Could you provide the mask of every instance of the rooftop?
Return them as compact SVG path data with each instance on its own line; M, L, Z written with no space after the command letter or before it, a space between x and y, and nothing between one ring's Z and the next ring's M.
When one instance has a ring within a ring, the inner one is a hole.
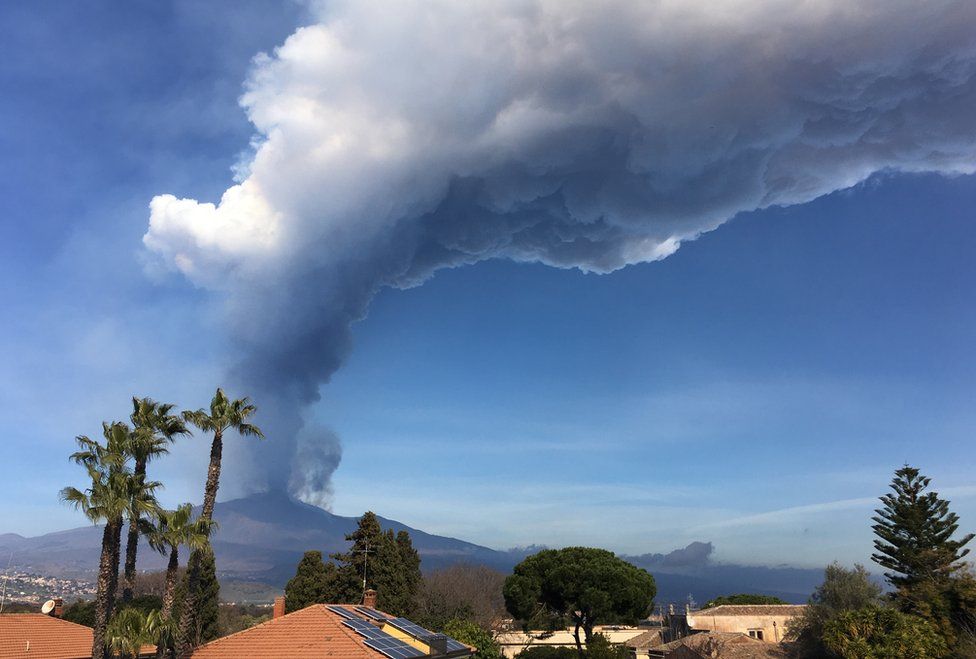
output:
M264 659L294 657L321 657L331 659L411 659L428 656L439 656L447 658L466 657L472 654L472 649L448 638L455 645L446 652L434 652L424 640L424 635L431 633L414 625L409 633L395 628L389 623L403 620L370 608L358 606L316 604L208 643L196 649L192 655L192 659L236 659L244 656L250 659Z
M93 633L91 628L40 613L0 614L0 659L83 659L91 656ZM153 652L155 648L147 645L142 652Z
M793 616L801 615L806 608L806 605L793 605L789 604L775 605L727 605L727 604L691 612L691 617L700 616Z
M723 659L783 659L787 656L782 647L753 639L742 633L702 632L651 649L651 656L665 656L669 653L683 647L692 650L704 659L719 657Z

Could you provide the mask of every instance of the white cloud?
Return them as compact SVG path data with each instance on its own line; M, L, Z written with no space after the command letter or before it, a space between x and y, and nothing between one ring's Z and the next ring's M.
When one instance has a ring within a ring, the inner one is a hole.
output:
M257 57L241 102L258 133L253 157L239 167L244 177L215 205L162 194L153 200L146 247L199 285L222 290L228 296L229 330L244 356L235 372L251 394L274 398L283 436L294 437L297 416L349 352L349 324L362 316L379 287L417 285L437 269L499 257L606 273L633 263L660 259L739 212L806 201L856 184L878 172L972 173L976 168L976 4L965 0L794 3L790 1L692 3L685 0L579 2L547 0L445 2L328 2L318 7L319 23L296 31L273 55ZM262 459L283 483L291 456Z

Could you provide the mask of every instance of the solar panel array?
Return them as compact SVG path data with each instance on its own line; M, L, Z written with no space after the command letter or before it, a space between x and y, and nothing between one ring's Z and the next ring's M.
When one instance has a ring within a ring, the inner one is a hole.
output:
M364 606L356 606L357 610L367 616L375 620L381 621L385 621L389 620L388 616L374 609Z
M391 659L417 659L428 656L426 653L383 631L377 626L358 617L345 607L332 605L327 608L343 617L342 623L364 637L366 645L380 652ZM428 645L432 637L437 635L405 618L391 618L371 608L358 605L357 611L379 622L387 624ZM448 653L468 649L466 645L446 636L446 649Z
M326 608L338 614L346 619L356 619L356 617L349 611L345 608L341 606L330 605Z
M344 625L348 626L365 638L366 645L382 653L391 659L415 659L426 656L426 653L413 647L401 640L389 635L370 623L354 617L342 621Z
M405 618L394 618L384 620L389 624L409 635L423 642L427 642L428 637L435 636L434 633ZM467 649L467 646L450 637L447 637L447 653Z

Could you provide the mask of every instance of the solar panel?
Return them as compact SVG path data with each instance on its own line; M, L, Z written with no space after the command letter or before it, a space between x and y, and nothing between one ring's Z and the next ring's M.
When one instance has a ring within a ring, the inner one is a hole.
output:
M368 639L374 639L393 638L372 624L363 620L354 617L354 618L343 620L342 623Z
M387 618L385 622L413 637L421 641L427 643L430 636L435 636L434 633L405 618ZM447 637L447 653L463 650L468 650L467 646L450 637Z
M344 625L352 629L365 638L366 645L382 653L391 659L416 659L426 656L426 653L413 647L401 640L387 634L369 622L354 617L342 621Z
M381 621L385 621L389 619L387 616L379 612L374 609L364 606L356 606L357 610L367 616L375 620Z
M385 620L387 623L409 635L420 640L427 636L431 636L432 632L405 618L400 617Z
M383 634L387 638L367 638L364 644L379 651L392 659L416 659L420 657L425 657L426 653L415 648L398 639Z
M447 652L449 653L462 650L468 650L468 646L467 646L448 636L447 641Z
M357 619L354 615L344 607L333 605L331 605L326 608L338 614L347 619Z

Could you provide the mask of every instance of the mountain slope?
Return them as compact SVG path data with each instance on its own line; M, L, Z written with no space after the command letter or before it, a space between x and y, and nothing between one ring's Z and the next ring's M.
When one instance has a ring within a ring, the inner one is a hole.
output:
M271 492L216 504L215 517L220 526L212 538L222 583L247 582L257 587L266 583L262 596L281 588L293 574L297 563L305 550L318 549L327 554L348 549L345 536L354 530L359 518L339 516L293 499L284 494ZM658 602L683 602L691 593L700 603L719 595L744 592L775 595L791 602L803 603L822 578L822 570L780 567L774 568L711 563L712 544L696 542L665 555L622 556L655 575L658 586ZM0 535L0 557L4 561L13 553L12 567L45 575L92 579L97 566L101 540L101 527L87 526L30 538L9 533ZM487 566L507 572L526 555L544 547L523 550L499 551L457 539L435 535L380 517L382 528L408 531L427 571L460 562ZM163 558L140 544L139 570L161 570L166 566Z
M344 536L355 529L358 518L340 516L293 499L282 493L270 492L216 504L215 517L219 526L213 537L213 544L222 575L236 579L265 581L274 584L282 584L293 575L294 567L305 550L318 549L326 553L344 551L348 546ZM0 556L13 554L12 566L48 575L79 577L92 575L97 565L101 539L101 527L88 526L27 538L14 534L0 534ZM456 539L429 534L396 521L380 518L382 528L409 532L427 570L462 561L509 570L514 561L508 554ZM141 544L139 569L152 570L165 568L164 559Z

